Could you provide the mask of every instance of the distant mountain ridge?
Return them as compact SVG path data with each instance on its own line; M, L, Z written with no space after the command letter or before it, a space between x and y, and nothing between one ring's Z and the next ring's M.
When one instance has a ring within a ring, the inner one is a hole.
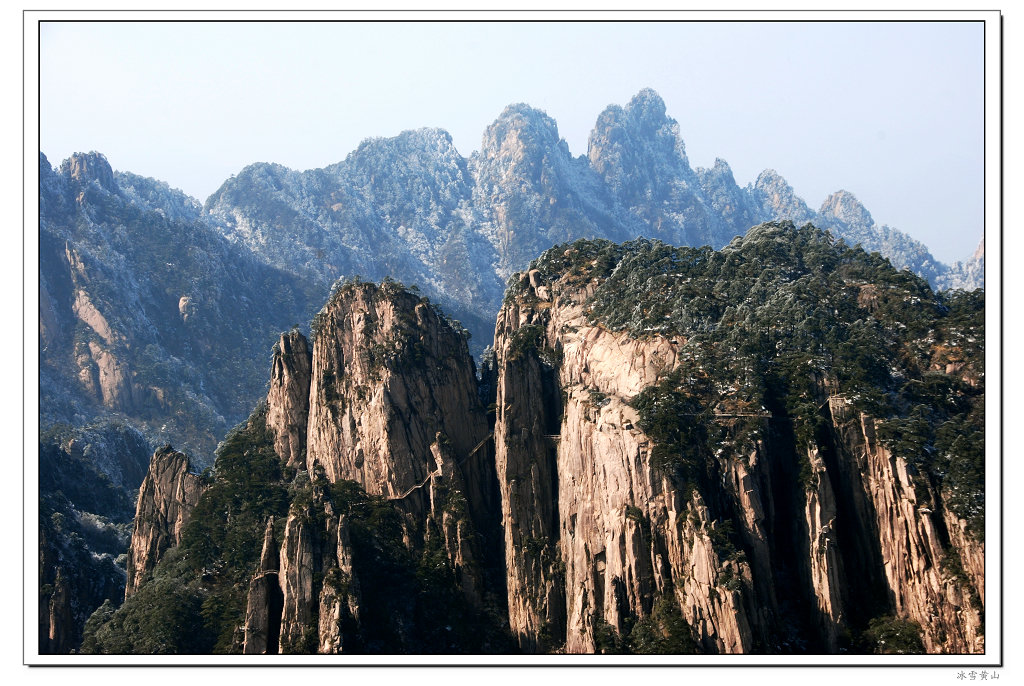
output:
M245 247L233 244L200 218L201 207L194 200L158 181L112 171L103 155L92 153L73 156L54 171L40 154L39 292L40 422L43 429L60 423L79 428L106 415L131 419L154 443L169 441L196 454L208 454L263 388L261 357L265 358L269 339L298 321L309 320L308 302L323 295L301 279L259 262Z
M365 141L343 161L321 169L298 172L266 163L252 164L227 182L206 201L203 214L231 240L245 244L264 260L286 270L311 272L329 280L358 269L375 278L391 273L489 320L494 314L506 278L553 244L584 238L603 238L618 241L644 236L680 245L721 247L757 223L774 220L809 221L853 245L858 244L927 279L934 287L970 289L983 286L981 270L942 264L918 241L887 225L878 225L852 193L840 190L828 197L817 212L811 209L773 169L764 171L755 183L739 187L727 163L719 158L711 169L691 168L677 122L667 115L663 100L652 89L641 90L625 107L611 105L598 116L585 156L572 157L551 116L522 103L508 106L484 133L480 150L465 159L457 152L447 131L422 129Z
M358 275L375 281L389 276L414 284L472 331L471 350L478 356L490 341L507 278L552 245L584 238L623 242L643 235L677 245L723 246L755 224L771 220L811 222L853 245L858 243L927 279L936 289L983 287L983 244L971 259L949 266L938 262L921 242L877 222L849 191L837 191L815 212L771 169L762 173L754 183L739 187L726 161L718 159L710 169L691 168L677 124L656 92L645 88L624 106L610 105L598 116L586 154L573 158L552 117L525 104L509 105L485 131L480 149L467 158L458 153L447 131L426 128L365 141L341 162L319 169L298 172L277 164L253 163L229 179L202 204L163 182L113 170L100 153L76 154L55 168L40 154L40 270L41 414L44 426L63 421L79 426L112 413L143 420L154 443L168 440L207 455L226 428L241 420L260 390L259 360L277 332L308 319L336 279Z

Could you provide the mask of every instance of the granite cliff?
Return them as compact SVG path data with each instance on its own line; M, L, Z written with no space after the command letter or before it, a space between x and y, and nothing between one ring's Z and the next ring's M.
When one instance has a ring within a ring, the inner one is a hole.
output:
M849 366L850 338L863 334L863 344L936 350L965 335L949 314L912 326L916 334L944 332L949 338L941 343L899 333L911 319L882 313L862 294L887 287L889 306L927 296L929 311L945 310L920 283L892 281L898 273L870 267L862 256L804 228L797 262L784 258L792 226L760 226L719 253L672 249L644 242L619 246L584 241L552 250L513 280L496 328L497 396L496 455L505 528L510 627L525 650L609 651L649 647L650 621L664 622L666 602L684 618L693 650L712 652L828 652L860 650L887 626L918 626L922 651L972 653L983 651L983 535L975 518L980 484L957 482L948 467L928 462L930 453L953 462L966 457L979 469L976 449L923 435L979 422L977 387L919 362L864 373ZM889 390L924 402L922 384L940 387L955 397L952 408L881 397ZM825 259L848 275L820 292L808 268ZM815 312L805 300L815 292L832 303L833 313L820 312L819 330L786 318ZM973 489L971 508L952 502L957 492ZM730 273L730 287L712 276L719 267ZM857 332L869 311L874 333ZM982 323L974 314L972 336Z
M312 345L298 330L283 334L274 348L268 399L220 445L208 488L197 498L182 455L164 450L156 453L140 495L130 558L128 599L119 610L99 614L82 647L93 653L128 645L127 652L143 652L152 644L168 652L181 651L182 639L153 624L153 604L168 584L183 595L183 606L207 608L190 640L204 652L285 653L506 651L510 641L504 628L504 574L492 441L464 331L424 298L389 280L380 285L354 281L338 285L313 324ZM142 636L127 636L122 628L132 621L148 623Z
M131 567L153 571L117 612L102 607L86 630L85 650L180 651L184 641L159 619L167 589L195 612L198 652L275 653L419 652L636 653L975 653L984 652L984 307L977 293L935 294L924 281L808 225L765 224L720 250L672 247L656 241L580 241L555 247L512 278L495 328L495 350L478 382L463 331L424 298L393 281L340 283L313 322L311 345L298 330L283 334L274 350L268 399L223 442L209 484L184 525L179 502L143 487L133 542L154 539L152 520L178 540L154 567L135 554ZM146 482L177 483L170 461L176 454L158 450ZM141 626L140 638L125 636L125 626Z
M150 462L149 469L138 494L133 533L128 551L125 597L129 597L138 589L166 551L180 543L182 533L202 493L204 487L202 478L191 471L191 465L187 456L166 446L155 452Z

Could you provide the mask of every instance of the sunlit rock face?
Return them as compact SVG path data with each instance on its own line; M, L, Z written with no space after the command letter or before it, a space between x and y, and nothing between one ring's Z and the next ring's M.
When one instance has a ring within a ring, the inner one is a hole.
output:
M715 358L719 345L736 345L725 324L708 325L684 308L698 302L699 265L719 259L735 273L748 251L775 250L792 225L765 225L717 256L707 251L673 252L645 242L628 246L582 242L552 251L513 278L495 329L496 403L495 445L505 539L510 627L524 650L586 653L639 644L634 628L663 617L666 597L685 621L693 650L721 653L863 650L855 637L872 621L896 617L919 626L923 650L938 653L984 652L982 542L945 499L945 492L900 443L883 443L875 434L893 425L857 408L857 393L842 394L844 367L804 367L804 400L814 413L802 415L772 398L773 372ZM668 469L658 443L667 440L663 421L701 442L713 437L694 472ZM716 360L721 370L706 378L713 405L695 404L692 415L657 415L659 405L703 384L701 367ZM927 362L900 372L909 375L945 373L966 401L977 393L965 361L947 367ZM879 293L852 278L850 287L834 282L824 288L848 288L852 317L880 308ZM806 228L800 233L827 251L845 251L829 236ZM795 272L770 289L782 302ZM912 342L943 351L950 343L925 338ZM757 269L787 269L776 255ZM664 318L647 309L667 300ZM695 300L673 301L677 287ZM756 289L741 292L760 303ZM706 286L729 296L711 279Z
M191 471L191 465L187 456L168 447L158 449L151 460L149 470L138 494L134 529L128 553L127 569L128 573L125 596L129 597L136 591L166 551L180 543L183 530L203 491L202 478Z

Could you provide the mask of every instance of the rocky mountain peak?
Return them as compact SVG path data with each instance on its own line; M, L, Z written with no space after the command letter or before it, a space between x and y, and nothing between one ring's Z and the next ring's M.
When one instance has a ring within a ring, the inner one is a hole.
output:
M720 179L725 182L731 185L735 185L735 179L730 165L723 158L716 158L713 166L708 170L698 168L698 173L702 172L712 178Z
M845 190L839 190L828 197L823 203L819 211L821 215L833 218L848 225L860 227L871 227L874 223L872 216L853 194Z
M637 223L636 235L645 235L681 245L721 245L734 235L735 230L728 226L732 219L716 215L701 187L701 181L696 172L690 168L677 122L666 115L664 103L654 91L646 89L633 98L625 108L610 106L600 115L589 138L588 157L591 167L601 176L617 202L628 210ZM726 203L732 216L735 203ZM735 189L726 189L726 194Z
M537 126L557 128L556 122L545 111L525 103L513 103L505 107L489 128L499 125L506 122L514 122L520 125L525 124L531 124Z
M49 190L56 178L58 178L53 168L45 154L40 151L39 156L39 163L40 185L41 189Z
M65 212L69 203L67 183L66 179L55 171L44 154L39 153L40 214L58 216Z
M934 262L923 247L874 221L852 194L837 192L817 214L771 169L745 188L738 187L727 163L719 158L710 169L690 170L679 133L658 93L646 88L626 103L609 106L596 121L588 157L571 158L552 117L524 104L508 106L487 130L481 151L468 160L458 154L447 131L430 127L366 141L341 163L300 173L275 164L253 164L225 183L200 215L191 199L163 183L112 170L99 153L77 154L55 172L40 154L40 239L41 424L112 414L144 427L155 444L172 440L200 460L261 395L267 396L268 459L287 474L302 473L317 453L328 481L353 479L435 537L456 570L470 566L475 553L463 547L452 491L464 492L479 530L500 526L494 472L485 407L498 390L499 368L487 372L487 393L477 394L462 333L417 294L392 294L390 286L352 288L326 309L309 344L296 332L281 339L269 391L264 389L266 352L284 326L309 320L331 281L358 273L377 280L389 274L420 287L471 328L476 342L489 343L505 280L551 246L587 237L621 241L643 236L679 245L720 247L761 221L776 218L819 224L850 245L858 243L935 280ZM551 296L549 273L532 271L515 286L533 293L520 310L505 312L495 349L504 355L503 399L490 416L503 416L504 455L511 514L541 522L516 529L525 548L560 538L559 499L549 459L563 410L551 360L577 355L575 366L558 367L586 381L566 400L577 417L600 410L613 434L629 397L655 382L630 360L611 366L619 339L605 335ZM590 641L580 602L571 618L559 608L579 586L562 585L553 542L536 550L543 579L525 564L520 576L537 595L513 611L539 634L562 623ZM588 526L568 521L579 534L565 551L578 580L596 580L580 560L623 570ZM596 615L623 628L614 584L587 589L607 610ZM940 283L958 287L984 278L980 258ZM710 316L691 303L718 301L699 291L672 306L695 321ZM528 356L519 354L542 334L551 350L516 381ZM657 303L633 314L655 331L671 313ZM581 345L563 324L600 338L596 358L582 358ZM467 571L462 587L468 597L477 597L478 579ZM530 510L519 496L535 480L536 508ZM731 650L743 632L721 629ZM645 590L631 589L641 608L650 609ZM943 370L961 363L952 357L934 362ZM610 509L644 506L618 498ZM558 444L566 447L582 434L575 429ZM159 531L141 532L140 551ZM277 544L287 512L277 511ZM648 351L657 360L674 342ZM610 373L627 378L619 394ZM639 454L624 436L630 460ZM565 292L581 302L590 293ZM564 474L582 475L574 462ZM868 288L862 301L877 302Z
M350 191L354 197L348 201L365 198L373 205L386 211L391 220L409 228L413 227L430 243L437 241L436 230L423 211L423 206L439 206L450 212L469 195L468 176L465 159L458 153L448 132L437 127L404 131L395 137L367 139L348 157L339 170L347 176L351 186L340 191L335 198L344 202ZM416 236L405 237L412 243L416 243Z
M756 203L760 205L764 213L782 220L790 220L796 223L801 223L812 219L813 213L802 199L798 197L793 189L785 179L773 169L766 169L759 175L752 188L748 186Z
M653 89L644 89L631 99L625 108L615 105L608 106L599 116L589 139L588 153L591 163L598 172L606 175L615 166L625 166L627 171L637 170L646 164L680 166L689 171L684 145L680 136L678 122L667 116L664 101Z
M385 496L421 520L427 507L424 485L438 469L435 442L449 445L464 463L469 483L487 483L486 477L474 478L486 466L475 452L488 432L476 390L475 374L465 338L426 301L391 281L382 285L359 282L341 285L315 320L307 441L307 465L311 475L321 469L331 483L344 478L359 482L368 492ZM468 494L472 511L491 496Z
M458 156L449 132L440 128L425 127L423 128L406 130L393 137L381 137L366 139L349 155L349 160L356 160L375 157L389 150L398 151L408 154L433 157Z
M639 124L648 128L656 130L667 124L675 123L666 114L666 106L660 95L651 88L644 88L635 95L626 106L625 112Z
M545 112L520 104L509 106L485 132L479 154L474 157L472 166L475 184L471 197L482 221L481 232L492 245L497 257L496 271L502 280L549 246L594 231L594 219L606 212L593 190L600 182L583 160L572 159L566 142L560 138L556 123Z
M560 140L556 122L543 111L524 104L520 103L508 106L486 130L483 137L481 151L486 158L514 158L510 161L537 156L543 156L545 151L559 146Z
M754 184L755 188L760 188L775 187L782 184L791 189L783 177L774 169L764 169L759 175Z
M157 449L151 459L149 469L140 489L136 508L135 525L128 553L127 576L125 594L128 598L140 587L147 575L156 565L167 550L179 544L184 529L204 489L202 478L191 471L191 463L186 455L172 449L169 445Z
M985 242L983 237L977 247L971 258L972 261L978 262L984 260L985 254Z
M775 169L764 169L758 176L753 185L753 189L758 192L765 193L780 193L786 196L793 196L794 192L792 188L784 178Z
M88 153L76 153L62 163L60 173L70 178L73 182L83 185L95 181L103 188L111 192L116 192L117 188L113 171L105 156L100 153L93 151Z

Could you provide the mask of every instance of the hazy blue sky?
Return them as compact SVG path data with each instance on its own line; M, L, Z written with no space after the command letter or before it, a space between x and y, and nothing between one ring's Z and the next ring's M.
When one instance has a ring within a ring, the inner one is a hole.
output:
M854 192L880 224L888 224L924 241L941 261L968 258L981 238L983 201L983 26L979 23L288 23L96 23L44 23L41 32L41 148L54 166L75 151L104 152L114 168L160 179L204 201L231 174L253 161L277 162L296 169L318 168L342 159L364 139L426 126L446 128L465 157L478 148L484 130L510 102L527 102L554 117L574 156L587 153L587 138L599 113L610 103L624 104L642 87L657 89L678 122L692 166L711 166L717 156L729 162L740 186L753 181L763 168L776 168L813 209L839 188Z

